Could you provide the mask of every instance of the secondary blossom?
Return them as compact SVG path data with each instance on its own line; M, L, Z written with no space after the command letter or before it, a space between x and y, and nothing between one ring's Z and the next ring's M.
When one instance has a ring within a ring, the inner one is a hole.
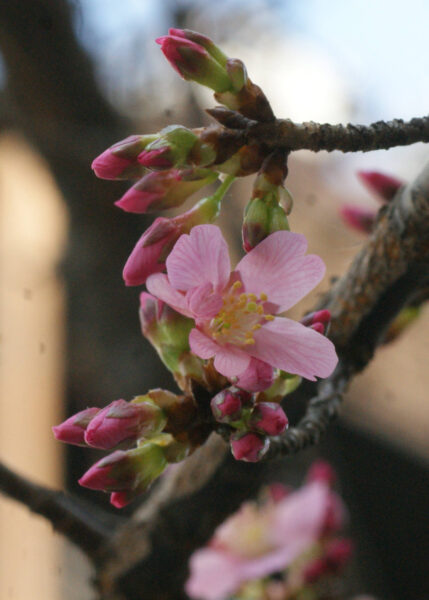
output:
M303 235L280 230L269 236L248 253L231 274L228 248L219 228L212 225L200 225L192 229L189 235L182 235L166 260L167 274L152 274L147 281L148 290L180 313L195 320L195 326L190 332L189 341L192 352L204 360L214 358L214 365L218 372L231 379L238 380L238 386L253 390L263 389L257 374L262 367L277 368L313 380L330 375L338 362L333 343L316 331L292 320L278 315L292 307L320 282L325 272L324 262L316 255L305 255L307 243ZM252 381L250 388L240 382Z

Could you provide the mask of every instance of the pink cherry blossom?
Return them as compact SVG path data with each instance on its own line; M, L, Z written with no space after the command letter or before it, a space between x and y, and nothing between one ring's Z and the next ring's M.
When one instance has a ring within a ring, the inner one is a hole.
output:
M147 287L150 293L167 303L180 313L195 319L195 327L190 331L189 341L192 352L203 359L214 358L214 365L218 372L235 381L241 378L241 386L246 389L246 380L250 381L249 390L254 391L258 375L262 371L266 388L271 383L270 368L278 368L314 381L316 377L328 377L338 362L333 344L327 338L310 328L279 315L290 308L319 283L325 272L324 262L316 255L305 255L307 243L303 235L282 230L271 234L241 260L231 274L227 245L218 227L211 225L201 225L193 228L189 234L181 235L166 261L167 274L153 274L147 280Z
M242 584L251 580L265 577L277 571L283 570L305 552L324 535L324 530L327 513L335 498L335 503L341 502L324 481L313 481L294 492L289 493L276 502L270 502L259 508L255 503L245 503L242 508L217 529L208 547L198 550L190 559L190 577L186 585L186 592L191 598L207 600L224 600L239 589Z

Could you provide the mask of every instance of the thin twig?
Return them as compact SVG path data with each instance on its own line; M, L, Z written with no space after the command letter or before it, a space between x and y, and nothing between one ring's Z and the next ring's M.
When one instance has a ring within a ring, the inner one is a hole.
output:
M112 515L107 515L98 508L88 506L85 502L73 496L65 494L31 482L13 471L0 462L0 491L29 508L33 512L46 518L53 526L57 530L80 548L93 560L97 559L98 550L106 544L113 533L120 519Z

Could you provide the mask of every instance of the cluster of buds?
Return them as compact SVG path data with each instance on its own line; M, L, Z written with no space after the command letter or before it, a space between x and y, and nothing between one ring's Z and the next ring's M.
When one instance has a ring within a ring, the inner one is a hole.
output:
M360 180L373 194L380 203L384 205L392 200L403 185L404 187L404 182L396 177L375 171L359 171L357 174ZM377 218L377 209L365 208L355 204L344 204L340 210L340 215L347 226L368 236L372 231ZM421 313L422 304L426 301L426 298L416 298L414 302L402 309L397 316L392 322L384 336L384 343L389 343L397 339L408 326L415 322Z
M195 448L195 444L187 432L195 418L196 410L193 400L189 397L176 395L164 390L152 390L145 395L136 397L130 402L120 399L101 409L96 407L88 408L72 416L59 425L52 428L56 439L70 444L89 447L113 452L95 463L79 480L80 485L95 490L100 490L111 494L110 501L116 508L121 508L148 489L152 483L164 470L168 464L181 461Z
M284 432L288 424L288 419L281 406L273 402L255 402L255 395L233 386L223 390L211 399L211 407L214 418L217 422L228 425L231 429L230 441L232 453L235 459L250 462L258 462L268 451L270 443L270 436L277 436Z
M271 121L274 116L265 95L248 77L245 66L240 60L228 58L214 42L205 36L189 30L170 29L169 34L157 40L166 58L181 77L208 87L214 90L216 99L224 105L208 112L221 124L204 128L190 129L181 125L171 125L154 134L131 136L113 145L94 160L92 166L96 175L101 178L131 180L134 184L115 204L124 211L141 214L166 210L180 206L193 194L221 177L226 179L214 195L205 198L185 213L173 218L158 217L138 241L125 266L123 276L126 284L133 286L144 284L148 276L164 270L167 257L178 238L196 225L213 222L219 214L220 203L233 178L256 172L263 166L256 182L252 199L246 211L243 233L246 248L250 249L272 232L288 228L287 215L291 207L290 195L281 184L285 176L286 155L266 157L266 151L259 143L247 144L241 133L250 119L257 121Z

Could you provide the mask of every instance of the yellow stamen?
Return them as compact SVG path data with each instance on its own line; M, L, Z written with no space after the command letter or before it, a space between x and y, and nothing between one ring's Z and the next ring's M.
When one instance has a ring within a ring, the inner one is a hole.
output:
M267 299L267 294L263 293L261 293L260 296L260 300L262 301L266 301Z
M274 320L274 316L272 315L266 315L265 314L264 319L268 321L272 321Z
M257 296L255 294L251 293L249 293L248 296L249 299L255 301L257 301Z
M261 327L261 325L260 324L256 324L252 326L252 331L255 331L260 329Z
M233 290L237 290L242 287L242 282L240 281L235 281L234 284L233 284L231 289Z
M257 313L261 315L262 315L264 311L262 306L260 304L257 308Z
M258 308L257 304L254 302L249 302L246 307L246 309L250 312L256 312Z
M253 338L251 339L246 339L244 343L246 345L253 345L255 344L255 340Z

